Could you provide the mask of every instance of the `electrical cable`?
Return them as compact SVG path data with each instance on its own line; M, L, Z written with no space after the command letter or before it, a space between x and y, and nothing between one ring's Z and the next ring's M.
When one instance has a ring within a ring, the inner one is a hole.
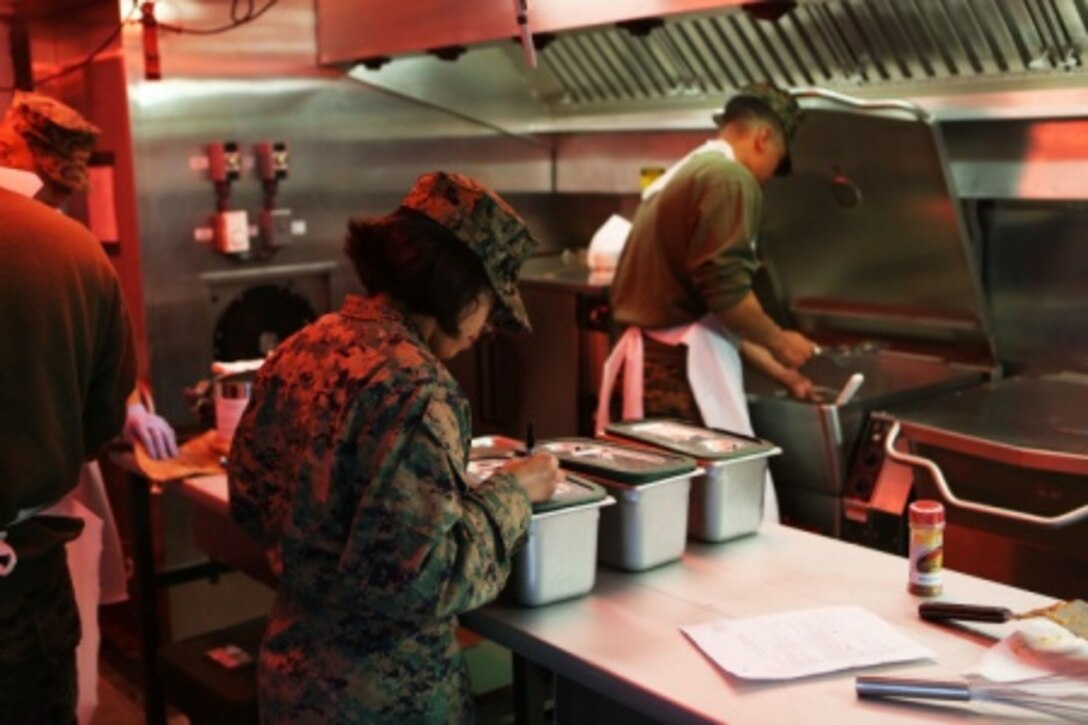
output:
M270 0L264 5L258 9L254 0L232 0L230 12L231 22L227 25L211 28L193 28L164 23L159 23L158 27L164 30L181 34L200 35L212 35L224 33L256 20L277 4L280 0ZM244 1L247 9L243 14L239 15L239 8Z
M280 1L270 0L258 9L255 0L232 0L230 9L231 23L214 28L191 28L164 23L156 24L161 29L181 34L200 35L212 35L224 33L257 20ZM47 83L89 66L121 33L125 25L131 21L140 4L138 0L133 0L133 4L125 16L103 41L83 59L46 76L34 79L35 85ZM14 87L2 87L0 91L12 91ZM239 10L244 2L246 10L241 14Z
M83 59L46 76L34 79L35 86L53 81L90 65L120 34L125 26L132 18L138 7L138 0L133 0L133 4L125 16L103 41Z

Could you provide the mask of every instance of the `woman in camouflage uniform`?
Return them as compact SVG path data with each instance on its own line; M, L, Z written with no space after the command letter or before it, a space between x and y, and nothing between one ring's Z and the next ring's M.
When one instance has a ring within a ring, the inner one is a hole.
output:
M281 579L258 661L261 717L266 723L418 722L467 721L473 716L467 672L455 638L456 615L491 601L505 584L513 555L526 534L532 502L549 498L560 477L555 459L545 454L519 460L471 490L465 472L471 427L467 399L442 362L471 346L490 323L525 332L530 326L515 284L521 262L536 244L520 217L493 192L467 177L439 172L422 176L394 214L352 221L345 249L369 295L348 297L340 312L324 316L283 343L261 368L250 404L236 432L230 456L231 511L237 522L272 548Z

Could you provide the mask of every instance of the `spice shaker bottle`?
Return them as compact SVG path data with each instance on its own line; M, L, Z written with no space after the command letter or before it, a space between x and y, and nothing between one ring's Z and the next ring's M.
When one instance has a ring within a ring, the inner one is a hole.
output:
M921 596L935 596L941 593L943 586L943 532L945 524L944 506L939 502L930 500L920 500L912 503L909 508L910 537L909 542L909 591L913 594Z

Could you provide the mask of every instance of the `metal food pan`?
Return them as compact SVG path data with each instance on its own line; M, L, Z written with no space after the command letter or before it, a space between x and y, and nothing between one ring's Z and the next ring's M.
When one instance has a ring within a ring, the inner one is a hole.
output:
M694 539L716 543L755 533L762 522L767 459L781 453L781 449L769 442L743 434L698 426L682 421L662 418L616 424L608 427L603 438L637 446L683 454L693 457L704 472L692 479L689 497L688 518L688 536Z
M514 559L510 578L506 588L506 593L521 605L535 607L587 594L593 588L596 573L598 542L598 524L601 508L616 503L612 496L587 504L532 515L527 540Z
M642 571L680 558L684 551L687 534L689 491L692 478L702 470L697 469L692 472L654 482L632 486L594 478L615 497L617 504L601 512L598 561L629 571Z
M706 473L694 477L691 484L688 519L688 536L694 539L714 543L731 540L757 532L763 517L765 482L768 458L781 452L777 448L744 458L719 461L699 461Z

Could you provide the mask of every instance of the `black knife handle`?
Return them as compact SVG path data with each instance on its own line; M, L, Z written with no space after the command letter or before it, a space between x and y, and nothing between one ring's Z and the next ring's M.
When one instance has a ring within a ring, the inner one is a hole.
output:
M1000 607L938 602L927 602L919 605L919 616L923 619L929 621L944 621L957 620L998 623L1002 623L1014 618L1013 612L1006 608Z

